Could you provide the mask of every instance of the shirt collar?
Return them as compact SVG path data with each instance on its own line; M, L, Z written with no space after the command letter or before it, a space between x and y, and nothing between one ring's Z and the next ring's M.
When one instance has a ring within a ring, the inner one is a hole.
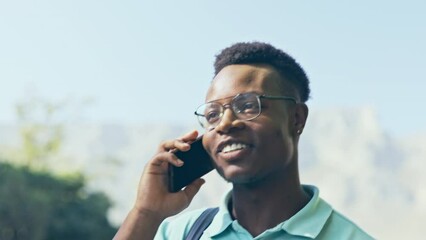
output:
M293 235L297 235L312 238L316 238L326 223L333 211L330 205L323 200L319 197L319 191L317 187L307 185L303 185L304 190L310 195L312 196L311 199L306 206L289 219L282 223L282 229L288 233Z
M329 205L319 197L319 191L317 187L308 185L303 185L303 189L310 195L312 196L311 199L306 206L289 219L278 225L283 230L292 235L297 235L311 238L315 238L321 231L327 220L333 211L330 205ZM228 204L230 200L232 190L230 190L223 197L217 214L210 225L205 232L212 237L213 236L218 235L227 229L231 225L233 221L228 209Z
M214 236L219 234L226 230L232 223L233 221L231 215L228 210L228 204L231 198L232 189L227 192L226 193L222 198L218 213L217 213L209 227L204 231L210 236Z

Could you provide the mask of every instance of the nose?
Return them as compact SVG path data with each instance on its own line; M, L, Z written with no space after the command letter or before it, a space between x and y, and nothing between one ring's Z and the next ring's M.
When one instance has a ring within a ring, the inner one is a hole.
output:
M221 133L226 133L230 131L230 129L235 128L241 128L244 124L243 122L236 117L234 113L230 108L226 108L223 113L223 115L220 122L219 123L215 128L215 131Z

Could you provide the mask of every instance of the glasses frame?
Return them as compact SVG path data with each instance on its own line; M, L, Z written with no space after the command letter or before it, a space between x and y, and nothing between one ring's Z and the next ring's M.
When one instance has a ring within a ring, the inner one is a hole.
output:
M262 112L262 104L261 99L280 100L286 100L291 101L297 104L298 102L295 97L285 96L276 96L263 94L259 94L255 92L247 92L243 93L240 93L234 96L228 97L207 102L199 106L195 112L194 113L197 117L199 124L205 129L211 130L218 126L222 120L223 116L224 113L227 108L231 109L232 112L237 119L242 120L249 121L254 119L258 117ZM246 95L247 94L253 94L257 99L259 106L259 113L256 115L247 119L242 119L237 116L239 116L235 111L232 105L235 99L242 95ZM216 124L212 124L208 126L203 125L203 120L205 120L205 115L200 113L198 113L198 111L201 107L206 105L210 103L216 103L220 105L221 107L220 118L217 122ZM228 99L231 98L233 99L230 102L226 104L222 104L217 101Z

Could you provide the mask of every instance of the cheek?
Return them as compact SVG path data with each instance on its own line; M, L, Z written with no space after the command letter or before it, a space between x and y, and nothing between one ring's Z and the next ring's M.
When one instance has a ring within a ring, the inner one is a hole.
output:
M211 132L206 132L203 134L203 138L202 143L203 141L203 146L208 154L209 154L215 165L218 166L218 164L220 164L216 158L215 146L218 141L218 137L216 135L213 131L209 131Z
M289 133L287 124L283 124L279 122L268 119L270 121L266 121L261 124L258 129L254 130L257 132L262 134L260 135L263 135L263 137L275 142L282 142L283 140L288 138Z
M283 131L281 130L276 130L273 135L275 139L283 139L284 137Z
M285 129L275 129L271 135L272 137L271 141L269 141L271 145L273 145L275 151L272 152L278 152L276 153L282 154L283 152L287 152L290 147L289 144L290 139Z
M263 140L266 144L263 150L271 159L280 159L279 161L285 160L285 162L292 158L294 151L294 147L293 140L288 128L284 125L280 126L276 126L271 129L269 136L265 136Z
M212 135L207 132L205 132L203 136L202 143L204 148L210 156L214 155L212 153L212 147L211 147L213 140Z

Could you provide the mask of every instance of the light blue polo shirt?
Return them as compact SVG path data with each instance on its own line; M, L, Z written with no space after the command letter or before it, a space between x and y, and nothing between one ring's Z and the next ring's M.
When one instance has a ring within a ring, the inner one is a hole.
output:
M292 239L334 239L343 240L347 239L356 240L373 239L355 224L336 211L327 203L319 197L319 190L315 186L303 185L304 190L313 197L306 206L289 219L253 238L250 233L239 224L237 220L232 219L227 207L231 196L231 190L225 196L219 208L219 211L208 228L204 232L201 238L202 240L213 239ZM155 239L180 240L184 239L192 225L205 209L201 209L186 213L172 219L166 219L159 228Z

